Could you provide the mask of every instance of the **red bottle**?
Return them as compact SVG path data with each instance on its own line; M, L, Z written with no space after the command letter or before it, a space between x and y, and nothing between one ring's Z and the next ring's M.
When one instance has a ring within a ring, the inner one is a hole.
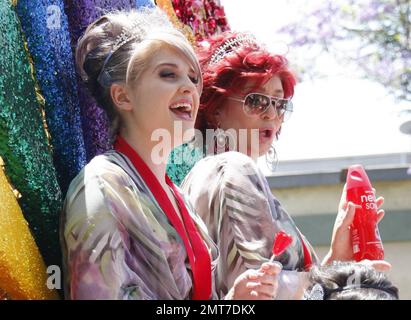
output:
M361 165L354 165L349 167L347 177L347 195L346 200L362 206L356 210L354 220L351 226L351 233L354 257L357 262L364 259L375 260L380 260L384 259L384 251L377 224L377 209L376 199L369 179L364 169Z

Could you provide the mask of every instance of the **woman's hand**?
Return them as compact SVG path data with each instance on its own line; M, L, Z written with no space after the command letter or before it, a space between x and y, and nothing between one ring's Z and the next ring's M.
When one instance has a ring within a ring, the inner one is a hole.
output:
M342 261L347 261L354 260L350 230L350 226L353 222L356 208L362 206L346 201L346 184L344 186L339 205L339 209L334 226L333 231L330 251L324 259L322 264L328 264L335 260ZM383 209L380 209L384 202L384 198L379 196L376 200L377 206L377 224L381 221L385 213ZM375 195L375 189L373 189L374 193Z
M268 262L261 265L260 269L256 270L250 269L241 274L235 281L233 286L225 298L229 300L271 300L276 297L278 286L278 276L282 269L281 263L273 262Z

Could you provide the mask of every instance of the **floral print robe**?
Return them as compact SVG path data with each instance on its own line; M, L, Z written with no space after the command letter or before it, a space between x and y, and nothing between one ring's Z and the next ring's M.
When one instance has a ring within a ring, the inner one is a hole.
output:
M110 151L94 158L71 183L66 199L61 220L61 236L65 282L65 294L68 299L190 299L192 292L192 274L183 242L156 199L128 158L119 152ZM213 272L218 259L218 249L208 235L204 224L187 202L187 208L210 252ZM214 293L211 298L216 298Z

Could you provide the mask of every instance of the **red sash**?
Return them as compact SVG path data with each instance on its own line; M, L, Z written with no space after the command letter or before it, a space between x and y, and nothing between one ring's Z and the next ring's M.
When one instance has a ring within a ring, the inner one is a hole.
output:
M193 277L193 282L192 299L197 300L208 300L211 296L211 260L209 252L192 219L178 190L166 174L166 184L172 189L181 212L182 220L179 217L167 195L160 183L150 169L133 148L120 136L118 136L114 145L115 150L127 156L130 160L144 181L176 230L183 241L188 256L192 271Z
M311 254L308 249L305 243L304 239L302 239L302 243L304 256L304 267L307 271L311 268L313 263L312 260Z

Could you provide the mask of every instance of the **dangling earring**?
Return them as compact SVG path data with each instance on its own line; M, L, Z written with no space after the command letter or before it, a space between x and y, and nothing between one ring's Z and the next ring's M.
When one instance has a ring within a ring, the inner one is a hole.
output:
M281 126L277 132L276 131L275 138L277 142L280 134L281 134L281 130L282 128Z
M277 169L278 163L279 162L278 155L274 147L274 146L271 145L268 151L265 156L266 164L269 170L274 171Z
M220 123L217 123L216 128L216 133L214 136L214 154L219 154L222 149L224 153L226 151L227 139L227 137L224 130L220 128Z

